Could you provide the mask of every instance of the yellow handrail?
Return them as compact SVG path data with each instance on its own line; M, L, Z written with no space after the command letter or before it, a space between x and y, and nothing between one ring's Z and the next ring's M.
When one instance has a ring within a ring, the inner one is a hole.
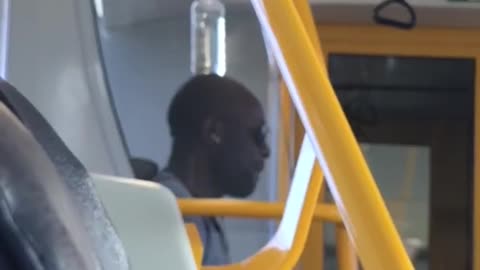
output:
M180 210L184 216L220 216L242 218L269 219L280 219L284 213L285 203L274 203L231 200L201 199L179 199L178 202ZM315 207L314 218L320 220L339 224L343 223L335 205L327 204L320 204Z
M292 138L292 118L294 110L290 99L289 94L284 82L282 80L279 84L279 100L281 111L280 117L278 141L277 145L278 149L277 172L277 196L280 201L285 201L288 195L289 188L290 186L293 151L290 151L293 149L291 140Z
M355 252L348 237L347 231L343 225L337 225L335 230L336 240L337 258L338 270L358 270L359 266Z
M200 268L202 265L202 261L204 252L204 248L201 237L195 224L191 223L187 223L185 226L192 250L197 268Z
M315 209L322 181L323 176L318 166L314 166L314 155L309 144L308 139L304 139L300 155L294 175L290 192L287 201L285 210L278 230L273 238L263 249L253 256L241 262L223 266L213 267L208 267L204 266L203 269L242 270L291 270L297 262L301 254L308 232Z
M408 270L413 268L390 216L365 160L355 139L326 73L323 62L318 56L311 42L293 3L288 0L252 0L263 28L268 37L283 76L287 83L293 100L302 120L317 156L321 163L323 171L327 172L326 178L346 227L355 245L363 266L370 270Z
M312 221L311 227L308 233L308 237L303 250L297 269L308 270L316 270L323 269L325 262L324 253L325 255L324 222L316 222ZM324 62L324 54L318 36L318 31L310 6L309 0L293 0L296 10L301 18L309 38L313 44L319 58ZM294 125L295 135L294 140L297 144L295 148L297 152L299 139L305 137L305 130L301 122L298 118L298 114L295 112ZM319 196L318 201L323 202L326 189L325 183L323 183ZM326 69L326 65L322 67ZM315 166L319 166L318 162ZM286 92L289 94L287 88ZM291 100L289 95L289 102Z

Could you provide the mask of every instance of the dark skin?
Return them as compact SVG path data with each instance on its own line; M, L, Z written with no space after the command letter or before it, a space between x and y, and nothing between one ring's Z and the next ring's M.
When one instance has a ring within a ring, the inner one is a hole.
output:
M260 172L263 170L265 159L269 157L270 151L265 141L265 121L264 112L260 103L253 95L246 91L232 90L218 105L214 113L205 118L201 124L200 136L191 142L175 140L168 166L168 170L175 174L184 184L194 197L208 197L212 198L226 196L242 198L249 196L255 189Z

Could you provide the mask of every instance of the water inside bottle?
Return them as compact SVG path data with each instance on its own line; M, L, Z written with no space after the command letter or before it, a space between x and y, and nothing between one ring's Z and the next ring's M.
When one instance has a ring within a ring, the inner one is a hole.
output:
M195 74L209 74L213 73L222 76L226 73L225 42L225 19L221 10L197 9L192 9L192 26L191 71Z

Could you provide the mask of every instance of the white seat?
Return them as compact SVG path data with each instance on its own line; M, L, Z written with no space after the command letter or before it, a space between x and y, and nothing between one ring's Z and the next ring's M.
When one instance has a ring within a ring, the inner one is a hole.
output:
M126 249L133 270L196 270L196 265L184 224L174 195L167 189L157 184L140 180L100 175L92 175L99 196L102 200L113 223Z

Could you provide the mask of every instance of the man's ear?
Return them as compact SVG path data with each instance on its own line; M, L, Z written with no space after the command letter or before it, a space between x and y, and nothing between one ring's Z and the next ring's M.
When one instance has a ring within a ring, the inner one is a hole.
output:
M202 127L202 137L203 141L210 145L212 144L217 145L222 143L223 142L224 130L223 124L219 121L213 118L208 118L204 123Z

